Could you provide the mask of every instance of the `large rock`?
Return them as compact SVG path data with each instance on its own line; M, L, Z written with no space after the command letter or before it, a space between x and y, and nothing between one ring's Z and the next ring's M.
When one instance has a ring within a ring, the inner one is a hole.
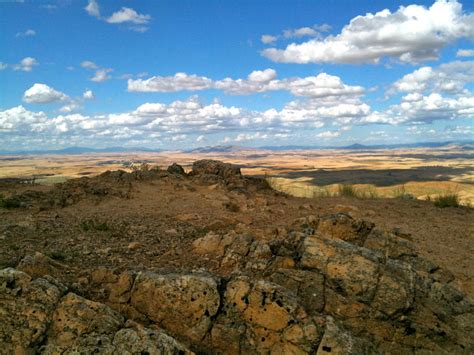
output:
M369 302L373 299L377 284L381 258L376 254L367 249L361 248L344 241L327 239L316 236L312 236L305 239L302 244L300 252L302 256L301 260L301 264L304 268L317 270L326 276L331 287L340 291L343 296L351 297L363 302Z
M170 173L180 175L184 175L186 174L185 171L182 166L176 163L171 164L173 165L168 166L167 171Z
M54 314L46 345L41 351L45 354L56 354L60 353L73 354L79 353L84 354L98 353L103 354L177 354L191 353L186 347L159 329L149 329L132 322L125 323L123 316L103 304L85 299L70 292L61 301Z
M241 176L240 168L234 165L214 160L200 160L193 163L192 168L190 175L216 175L221 177L225 179L234 178L240 178Z
M219 351L227 351L231 353L284 353L303 354L310 353L321 334L317 324L310 318L298 303L296 295L277 285L266 281L252 281L246 276L232 278L227 285L225 293L225 304L223 310L219 315L211 331L211 343Z
M44 339L47 328L52 318L52 315L64 289L59 285L55 285L48 281L42 278L34 280L26 273L10 268L8 268L0 271L0 341L1 347L0 352L6 354L21 354L36 351Z
M317 233L327 238L335 238L347 241L356 244L361 245L364 243L365 239L372 229L374 225L363 220L355 220L347 214L343 213L339 213L337 214L323 217L319 220L319 224L317 228Z
M212 317L216 314L220 305L220 298L218 290L218 282L215 278L205 275L156 274L147 272L137 274L131 294L131 305L168 331L196 342L201 341L210 329Z

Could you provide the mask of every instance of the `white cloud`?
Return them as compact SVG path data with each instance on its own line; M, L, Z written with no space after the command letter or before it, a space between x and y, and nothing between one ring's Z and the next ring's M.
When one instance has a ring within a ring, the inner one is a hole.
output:
M235 142L239 142L255 140L264 140L268 138L269 137L268 134L264 134L260 132L255 132L257 133L252 133L246 134L242 133L237 135L237 136L234 140Z
M278 39L286 39L308 37L321 37L321 32L326 32L330 30L331 26L327 24L320 25L315 25L311 27L303 27L295 29L290 29L284 30L281 35L261 35L261 42L265 44L271 44L275 43Z
M82 66L80 67L91 70L96 70L100 68L93 62L91 61L83 61L80 65Z
M21 71L28 72L32 71L35 66L39 65L39 64L35 58L31 57L24 57L20 62L20 63L14 65L13 68L16 71Z
M261 38L261 42L265 44L271 44L277 41L278 39L278 37L277 36L267 35L262 35Z
M459 57L474 57L474 49L461 49L457 51L456 56Z
M268 82L276 78L277 75L275 70L271 69L266 69L262 71L258 70L251 72L248 76L248 80L250 81L263 83Z
M228 94L235 95L243 95L281 90L291 92L294 96L316 97L339 96L359 96L365 93L365 89L360 86L352 86L345 84L339 77L330 75L325 73L321 73L316 76L311 76L303 78L289 78L278 80L276 71L273 69L267 69L263 70L256 70L250 73L246 79L237 79L227 78L215 81L204 76L190 75L183 73L178 73L173 76L166 77L154 76L148 79L128 79L128 91L133 92L159 92L196 91L210 89L219 89Z
M9 66L7 64L0 62L0 70L4 70Z
M121 10L114 13L108 18L105 20L109 23L113 24L130 23L137 24L141 25L146 24L151 20L151 16L137 13L133 8L122 7Z
M32 29L27 29L26 31L22 32L18 32L16 35L16 37L29 37L34 36L36 35L36 31Z
M88 4L85 8L86 12L91 16L99 18L100 16L100 9L98 4L96 0L89 0L88 3Z
M341 133L337 131L324 131L326 132L322 132L315 135L317 138L321 138L328 139L340 137Z
M120 10L113 13L109 17L101 16L100 8L97 0L89 0L88 4L85 8L86 12L91 16L104 21L110 24L125 24L128 29L136 32L143 33L147 31L149 27L145 26L151 21L151 16L146 14L140 14L135 10L131 8L126 7L122 7Z
M154 76L148 79L135 79L137 80L129 79L128 82L128 91L133 92L173 92L185 90L192 91L208 89L212 87L212 80L205 77L194 75L189 75L185 73L177 73L173 76L165 77Z
M314 29L315 28L307 27L302 27L302 28L286 30L282 33L285 38L294 38L307 37L305 36L311 37L315 37L319 35L319 32Z
M474 81L474 61L455 61L453 62L445 63L435 68L427 66L418 69L406 75L394 83L389 91L390 94L398 92L418 93L431 92L455 94L466 93L465 86Z
M96 71L94 76L90 78L91 81L98 82L104 82L112 78L111 77L108 73L114 70L107 68L105 69L100 69Z
M84 91L83 95L83 99L88 100L93 100L95 97L92 91L93 90L87 90L85 91Z
M205 136L201 135L196 138L196 142L204 142L206 140Z
M32 87L25 91L23 97L23 101L27 103L43 104L66 100L69 97L63 93L52 88L45 84L39 83L35 83Z
M455 40L463 37L474 38L473 14L463 14L462 5L456 1L437 0L430 8L418 5L401 6L396 12L392 13L387 9L374 14L370 13L353 18L342 30L340 34L327 36L323 39L314 39L299 44L295 43L289 44L285 49L267 48L261 54L274 61L288 63L315 63L322 62L345 63L377 63L384 57L396 58L401 61L414 63L438 58L438 51Z

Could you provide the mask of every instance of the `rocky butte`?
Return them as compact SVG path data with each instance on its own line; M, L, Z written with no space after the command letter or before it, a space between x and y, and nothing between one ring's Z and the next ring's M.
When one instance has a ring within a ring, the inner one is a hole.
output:
M2 243L19 245L24 255L14 250L2 252L0 279L0 354L93 354L189 354L193 353L326 354L469 354L474 352L474 304L468 296L455 287L453 274L420 255L410 237L398 229L386 230L368 220L355 218L348 212L329 213L314 210L301 199L293 199L270 189L263 180L242 176L238 167L217 161L196 161L188 173L175 163L165 171L146 167L130 173L123 171L108 172L96 177L71 180L48 189L20 189L9 197L19 203L19 209L1 212Z

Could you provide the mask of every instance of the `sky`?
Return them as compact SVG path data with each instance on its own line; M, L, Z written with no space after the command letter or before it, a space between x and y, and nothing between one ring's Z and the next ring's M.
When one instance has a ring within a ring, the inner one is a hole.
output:
M266 146L336 146L472 140L474 136L474 1L361 1L203 0L121 0L25 1L0 1L0 150L59 149L74 146L100 148L121 146L160 149L188 149L213 145Z

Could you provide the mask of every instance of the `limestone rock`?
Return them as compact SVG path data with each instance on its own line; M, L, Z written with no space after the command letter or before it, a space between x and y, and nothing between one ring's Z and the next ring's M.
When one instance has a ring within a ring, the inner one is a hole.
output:
M195 341L200 341L210 329L212 317L216 314L220 304L220 298L218 290L218 281L210 276L200 275L157 274L146 272L142 272L137 275L131 294L131 303L136 309L173 334L177 334Z
M42 278L32 280L30 276L23 272L10 268L8 268L0 271L0 344L2 344L0 352L7 354L32 352L38 349L44 338L48 325L51 321L53 312L61 296L61 289Z
M374 225L363 220L355 220L347 214L343 213L338 213L338 214L327 216L320 219L318 224L317 233L327 238L336 238L354 243L360 245L362 245L365 239L372 229Z
M332 317L328 317L327 319L325 332L317 351L316 355L335 354L358 354L362 355L369 354L380 354L368 341L355 337L349 332L341 328L337 325Z

